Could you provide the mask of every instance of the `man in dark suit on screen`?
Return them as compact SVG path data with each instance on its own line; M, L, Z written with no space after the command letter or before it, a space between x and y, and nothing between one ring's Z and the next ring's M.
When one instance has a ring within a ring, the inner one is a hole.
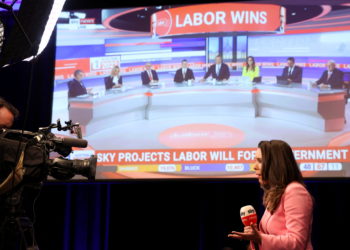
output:
M74 73L74 79L68 82L68 96L69 98L73 98L82 95L87 94L87 90L83 83L82 84L82 80L84 76L84 72L81 70L76 70Z
M320 79L315 82L320 88L322 88L343 89L343 86L344 82L343 77L344 73L338 69L336 67L336 63L332 60L331 60L327 62L327 70L324 71Z
M145 85L149 85L149 84L158 82L159 80L158 76L156 71L152 69L152 67L151 63L146 63L145 67L145 71L142 72L141 75L142 84Z
M176 73L174 77L174 82L179 83L181 83L185 81L191 80L195 80L195 78L192 69L188 68L188 63L186 59L185 59L183 60L182 61L182 67L176 71Z
M223 63L222 57L221 55L217 55L215 58L215 64L211 65L205 75L202 81L204 81L210 76L218 81L225 81L229 79L230 75L229 68L227 64Z
M296 65L295 66L295 61L294 57L289 57L287 60L287 66L283 69L282 78L286 80L290 83L292 82L295 83L301 83L302 81L302 68Z

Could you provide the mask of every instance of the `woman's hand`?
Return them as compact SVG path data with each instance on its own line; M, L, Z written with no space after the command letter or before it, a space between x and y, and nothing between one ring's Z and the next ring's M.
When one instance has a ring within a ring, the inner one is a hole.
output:
M240 232L232 231L231 234L228 235L228 237L236 239L245 240L249 240L253 241L258 244L261 244L261 238L259 230L257 229L257 225L255 224L251 224L251 226L248 226L244 227L244 232Z

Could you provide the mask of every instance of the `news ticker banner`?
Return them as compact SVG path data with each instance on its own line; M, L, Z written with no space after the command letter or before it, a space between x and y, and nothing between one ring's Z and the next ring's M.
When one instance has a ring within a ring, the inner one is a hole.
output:
M255 159L256 148L234 148L230 149L173 149L151 150L96 150L95 154L98 156L98 165L119 165L142 164L195 164L200 163L204 164L231 163L254 163ZM297 161L305 163L310 162L350 162L350 147L306 147L302 148L293 148L294 155Z
M284 7L278 5L268 4L253 4L255 5L240 3L216 3L214 4L203 4L172 8L154 13L151 17L151 32L153 36L166 37L185 35L190 35L208 33L237 32L266 32L273 33L278 32L283 33L286 21L286 11Z
M78 159L90 157L90 155L97 155L98 166L117 166L117 172L180 172L184 173L189 172L245 172L254 171L254 167L256 148L211 149L188 149L150 150L92 150L91 148L87 150L75 150L70 157L72 159ZM294 155L299 164L302 171L339 171L343 170L341 163L350 162L350 147L299 147L293 149Z
M133 74L140 73L145 69L143 65L137 66L123 67L120 60L120 56L108 56L104 57L96 57L76 59L68 59L56 60L55 73L55 80L60 80L69 79L73 78L73 74L75 70L80 69L84 71L87 77L93 77L104 76L110 74L112 68L116 65L121 65L121 74ZM152 64L153 69L161 72L174 71L181 67L181 63L166 63L162 64ZM260 67L272 68L274 67L278 68L286 66L286 62L259 62L255 64ZM306 68L320 68L325 69L328 62L316 63L297 63L298 66ZM193 62L187 64L191 69L198 69L202 70L211 65L211 63ZM340 69L350 69L350 64L340 63L335 66ZM230 67L241 67L245 65L245 64L241 62L235 63L225 63Z

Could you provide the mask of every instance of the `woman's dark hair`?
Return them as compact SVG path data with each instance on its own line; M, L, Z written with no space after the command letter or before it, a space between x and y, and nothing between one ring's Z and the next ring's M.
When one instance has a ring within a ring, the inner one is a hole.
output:
M270 213L273 213L277 208L280 202L282 196L285 190L286 186L292 182L298 182L304 185L303 178L291 148L287 143L281 140L272 140L270 141L262 141L257 145L261 149L262 157L262 164L261 175L263 183L264 195L263 201L265 206Z
M255 58L252 56L248 56L246 60L246 64L247 70L248 71L249 66L248 62L249 58L251 58L253 62L252 64L252 68L254 72L256 68L254 67L256 67L255 62Z

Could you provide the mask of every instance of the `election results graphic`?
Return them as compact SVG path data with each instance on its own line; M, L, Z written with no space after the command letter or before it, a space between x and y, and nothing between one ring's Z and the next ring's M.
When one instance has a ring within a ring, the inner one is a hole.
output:
M294 155L304 176L312 178L350 177L350 108L348 88L350 81L350 10L348 5L331 6L323 5L292 6L273 4L227 2L207 4L150 6L131 8L76 10L62 12L57 25L55 71L52 120L71 120L80 124L83 136L90 143L86 149L75 149L69 158L78 160L96 154L98 161L96 179L112 179L255 178L254 164L256 148L260 141L278 139L288 142L293 149ZM298 82L287 81L290 60L299 71ZM254 59L255 70L246 75L247 59ZM329 67L335 69L330 83L323 87L322 83L328 80ZM72 136L62 132L59 136Z

